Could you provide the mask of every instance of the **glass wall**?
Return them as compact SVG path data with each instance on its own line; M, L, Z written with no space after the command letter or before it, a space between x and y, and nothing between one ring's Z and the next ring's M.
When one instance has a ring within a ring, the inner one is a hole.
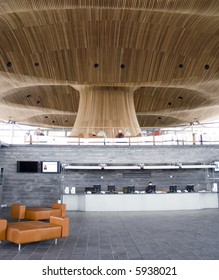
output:
M33 126L27 126L14 123L0 123L0 142L11 144L56 144L89 145L116 145L120 144L129 145L200 145L219 144L219 122L212 123L192 123L186 126L163 128L142 128L141 137L126 137L122 139L110 138L104 139L106 138L90 137L92 138L69 137L72 128L45 128Z

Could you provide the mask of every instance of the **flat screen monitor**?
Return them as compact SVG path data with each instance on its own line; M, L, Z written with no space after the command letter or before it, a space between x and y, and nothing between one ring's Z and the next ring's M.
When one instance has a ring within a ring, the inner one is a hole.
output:
M173 193L176 192L177 192L177 186L175 185L171 185L169 188L169 192Z
M127 189L127 193L130 193L128 194L133 193L135 192L135 186L128 186Z
M115 185L108 185L107 190L108 188L108 192L115 192Z
M85 187L85 193L91 192L92 194L93 190L93 187Z
M186 188L187 191L190 192L194 192L194 185L187 185Z
M37 161L17 161L17 172L34 173L35 173L39 172L39 162Z
M93 185L93 193L100 193L101 191L101 185Z
M41 164L41 172L44 173L60 173L61 171L61 166L59 161L42 161Z
M148 185L145 190L147 194L148 193L155 193L156 191L156 186L154 185Z

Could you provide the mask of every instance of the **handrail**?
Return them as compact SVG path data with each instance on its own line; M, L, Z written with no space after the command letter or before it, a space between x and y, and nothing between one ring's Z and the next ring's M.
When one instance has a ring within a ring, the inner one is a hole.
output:
M219 144L219 140L207 141L201 141L203 142L198 141L194 143L193 139L189 140L179 139L174 139L171 137L165 137L161 135L159 136L151 136L135 137L113 138L109 138L97 137L91 138L69 137L60 137L38 136L33 136L29 139L25 139L24 144L29 144L33 145L37 144L46 145L99 145L130 145L128 146L137 145L175 145L173 146L182 145L204 145Z

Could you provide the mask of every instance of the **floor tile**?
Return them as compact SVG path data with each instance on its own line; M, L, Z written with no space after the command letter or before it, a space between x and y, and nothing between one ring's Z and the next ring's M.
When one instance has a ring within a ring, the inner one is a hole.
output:
M219 260L219 209L207 209L203 210L172 211L128 212L81 212L67 211L70 221L70 230L68 238L59 239L56 246L52 240L27 244L22 245L20 253L17 245L10 242L4 241L0 244L0 260L53 260L57 259L62 260L127 260L191 260ZM9 209L3 209L0 214L0 218L5 218L10 221Z

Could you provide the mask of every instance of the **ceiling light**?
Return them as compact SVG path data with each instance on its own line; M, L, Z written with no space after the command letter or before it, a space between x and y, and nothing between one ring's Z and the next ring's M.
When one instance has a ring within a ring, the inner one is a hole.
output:
M8 68L12 67L12 62L10 61L9 60L6 64Z

